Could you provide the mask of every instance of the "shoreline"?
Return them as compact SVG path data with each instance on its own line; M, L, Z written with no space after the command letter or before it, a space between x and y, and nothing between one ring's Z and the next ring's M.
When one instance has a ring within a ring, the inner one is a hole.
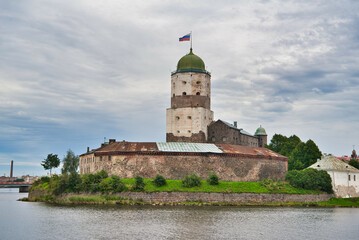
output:
M305 207L328 208L334 208L338 207L345 208L359 208L359 198L334 198L331 194L326 196L327 200L323 201L310 201L310 198L307 198L307 201L274 201L266 202L261 199L253 199L250 201L242 201L245 199L237 199L237 201L207 201L204 199L197 199L191 200L187 199L183 201L178 199L171 201L164 201L166 197L159 201L145 199L140 197L124 197L127 195L121 194L110 194L72 193L63 194L58 196L49 195L44 192L42 194L38 194L35 196L29 194L29 198L24 198L18 199L18 201L37 202L42 202L59 205L70 205L74 206L89 205L103 205L114 206L128 205L167 206L227 206L250 207ZM131 196L150 196L154 193L142 192L124 192L127 193L134 193L136 194ZM283 194L277 194L278 199L283 199ZM223 193L228 196L234 195L233 193ZM187 193L187 197L194 194L192 193ZM170 195L174 193L166 193ZM272 196L276 194L268 194ZM254 196L259 195L255 193Z

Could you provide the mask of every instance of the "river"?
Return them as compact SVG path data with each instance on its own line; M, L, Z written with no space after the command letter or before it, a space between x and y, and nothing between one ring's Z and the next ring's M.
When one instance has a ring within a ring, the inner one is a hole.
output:
M359 208L313 208L275 207L271 208L265 207L220 207L208 206L200 207L178 206L174 207L152 206L61 206L42 203L21 202L15 200L28 195L23 193L18 193L18 189L0 189L0 239L8 240L13 239L301 239L305 240L312 239L359 239Z

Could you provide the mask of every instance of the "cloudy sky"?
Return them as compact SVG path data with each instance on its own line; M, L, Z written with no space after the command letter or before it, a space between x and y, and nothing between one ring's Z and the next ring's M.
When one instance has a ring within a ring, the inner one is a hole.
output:
M46 0L18 1L0 0L0 175L9 175L10 160L15 160L15 175L30 174L40 175L46 173L39 164L50 153L58 154L61 159L69 148L77 154L85 153L87 147L96 148L104 141L104 137L130 141L165 141L165 111L170 105L170 74L176 67L177 61L190 50L188 42L178 42L178 38L192 31L194 53L201 57L212 74L212 108L216 117L230 122L238 121L239 126L252 134L260 124L266 129L270 139L275 132L288 136L296 134L304 141L311 139L315 141L322 152L338 155L350 155L354 145L359 149L359 1L207 1L150 1Z

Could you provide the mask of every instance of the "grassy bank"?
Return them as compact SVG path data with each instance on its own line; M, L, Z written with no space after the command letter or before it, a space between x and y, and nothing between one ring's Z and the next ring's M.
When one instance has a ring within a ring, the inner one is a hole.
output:
M153 179L144 179L145 185L144 191L149 192L162 192L160 191L169 192L206 192L245 193L276 193L299 194L318 194L322 192L312 190L308 190L295 188L284 182L281 183L279 187L277 183L272 184L275 186L266 186L260 182L230 182L220 181L218 185L211 185L206 181L201 181L201 186L197 187L187 188L182 186L182 180L167 180L167 184L160 187L156 187L153 183ZM130 190L134 184L135 180L133 179L122 179L122 180Z

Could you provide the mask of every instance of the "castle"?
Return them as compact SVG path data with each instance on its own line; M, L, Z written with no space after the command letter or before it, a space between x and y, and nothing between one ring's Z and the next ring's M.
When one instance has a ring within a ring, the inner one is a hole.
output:
M193 53L192 47L190 53L181 58L178 62L176 71L171 73L171 107L166 110L166 142L128 142L124 141L118 142L114 139L110 139L108 143L103 143L100 148L89 150L80 156L80 174L93 173L104 169L110 174L116 174L123 178L133 178L136 174L146 178L154 178L158 173L168 179L182 179L186 174L194 173L205 179L211 173L217 174L222 181L259 181L265 178L283 179L287 170L288 158L263 147L267 142L267 135L264 128L259 127L253 135L237 127L237 123L231 124L221 120L214 121L214 113L210 110L211 92L211 74L205 69L205 65L202 59Z
M192 47L190 53L182 57L178 62L176 71L172 72L171 77L171 108L167 108L166 135L166 142L178 142L221 143L232 144L256 147L263 147L267 142L267 135L265 129L261 127L258 128L254 136L242 129L237 128L237 121L233 125L222 120L214 121L214 114L210 107L211 99L211 74L205 69L205 65L202 59L193 53Z

